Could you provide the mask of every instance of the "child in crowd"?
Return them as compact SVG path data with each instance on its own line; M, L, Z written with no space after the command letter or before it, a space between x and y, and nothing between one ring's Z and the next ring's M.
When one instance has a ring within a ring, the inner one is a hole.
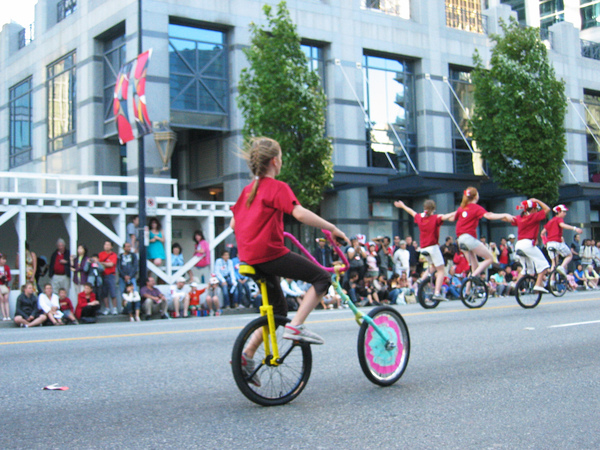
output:
M91 284L94 294L97 299L100 298L101 289L102 285L102 275L104 271L104 267L99 261L98 254L93 254L88 260L85 265L83 270L87 275L87 282Z
M172 246L171 265L172 269L172 273L175 273L181 267L184 265L184 260L182 252L182 246L178 243L173 243Z
M567 274L567 278L568 286L569 291L573 291L577 290L578 284L573 272L572 271Z
M221 299L223 295L220 284L218 278L213 276L210 279L208 288L206 290L206 305L209 312L212 310L213 312L212 316L217 316L221 315Z
M193 282L189 285L191 289L189 294L190 302L189 307L191 315L194 316L200 315L197 312L202 310L201 305L200 297L206 290L206 288L202 289L198 289L198 283Z
M125 291L122 295L125 310L128 314L131 322L135 321L139 322L140 318L141 298L139 292L136 291L134 284L130 282L126 284Z
M60 310L63 314L63 319L62 317L63 322L77 325L78 323L74 313L74 309L71 300L67 296L67 291L63 288L59 288L59 300Z

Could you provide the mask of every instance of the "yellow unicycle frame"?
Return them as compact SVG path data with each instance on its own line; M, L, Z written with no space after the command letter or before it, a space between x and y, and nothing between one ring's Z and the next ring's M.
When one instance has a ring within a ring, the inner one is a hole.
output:
M268 329L263 326L262 334L263 344L265 347L265 359L262 363L274 366L279 365L279 352L276 334L276 326L274 316L273 307L269 304L268 297L266 280L256 276L256 271L254 267L246 264L241 264L239 268L239 274L253 278L257 283L259 285L262 297L262 304L259 309L261 316L267 316ZM269 361L266 360L270 357Z

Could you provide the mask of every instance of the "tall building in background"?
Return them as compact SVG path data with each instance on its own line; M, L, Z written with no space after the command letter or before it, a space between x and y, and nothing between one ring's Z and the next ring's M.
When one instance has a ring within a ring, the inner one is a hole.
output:
M440 212L453 211L466 185L479 186L482 204L491 210L512 212L520 199L492 184L467 127L473 108L472 68L475 49L486 59L492 46L488 35L499 31L498 20L515 16L523 26L540 27L558 77L565 80L569 106L565 123L567 144L560 199L570 207L569 221L582 224L600 238L600 46L599 1L561 0L302 0L287 3L302 39L308 65L320 75L327 98L327 134L333 141L335 177L322 205L323 215L350 233L401 235L415 232L411 219L391 206L393 199L402 198L418 210L426 198L435 198ZM95 175L137 175L137 142L119 145L112 108L114 87L120 67L137 56L138 2L134 0L38 0L35 27L6 24L0 34L0 171ZM249 23L265 23L259 0L184 3L174 0L142 0L143 50L154 49L147 79L146 95L151 121L167 121L178 137L169 170L164 172L151 135L145 138L147 172L177 179L180 198L193 200L235 200L249 179L245 162L238 158L243 120L235 101L240 70L247 65L243 52L250 40ZM482 233L493 240L509 232L503 224L483 225ZM106 192L127 193L127 186L106 186ZM441 233L454 234L451 225ZM77 188L85 194L86 182Z

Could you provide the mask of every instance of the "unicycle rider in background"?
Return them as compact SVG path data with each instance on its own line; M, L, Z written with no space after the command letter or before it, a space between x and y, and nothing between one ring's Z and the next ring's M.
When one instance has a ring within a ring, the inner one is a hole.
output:
M544 235L547 240L546 246L549 251L552 251L564 258L562 263L555 268L564 276L566 276L568 264L572 259L573 255L568 245L564 243L563 233L563 229L572 230L580 234L584 231L581 228L565 223L564 218L568 210L565 205L559 204L553 208L553 212L556 214L544 227L541 234L543 239ZM551 270L554 269L556 258L552 257L552 263Z
M435 201L429 199L424 202L424 212L418 213L406 205L400 200L393 203L395 207L403 209L414 218L415 223L418 225L420 233L421 252L425 251L429 254L435 270L435 284L433 300L443 301L445 298L441 291L445 274L445 267L444 260L439 245L439 238L440 228L444 220L448 220L454 214L452 213L445 215L434 214L436 207Z
M324 339L304 327L303 323L327 292L331 282L330 274L306 258L290 251L284 244L284 232L283 213L289 214L299 221L307 225L330 231L334 237L349 242L345 234L334 225L301 206L289 185L274 178L279 175L282 165L282 153L278 141L264 137L252 138L244 155L254 179L243 190L235 205L231 208L234 215L230 224L235 233L240 261L253 266L267 276L268 299L276 315L287 316L287 304L278 279L284 277L301 280L311 284L295 316L286 326L283 338L315 344L324 344ZM253 356L252 349L247 349L244 356L250 360Z

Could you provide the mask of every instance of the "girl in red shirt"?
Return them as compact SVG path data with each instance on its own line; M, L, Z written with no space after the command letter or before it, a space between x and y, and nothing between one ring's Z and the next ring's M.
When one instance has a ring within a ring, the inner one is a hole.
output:
M322 338L306 329L303 324L310 312L316 307L327 292L331 282L329 273L302 256L292 252L284 246L284 238L283 213L289 214L304 224L331 231L333 236L349 242L345 234L334 225L301 206L288 184L274 179L279 175L282 165L282 154L280 146L277 141L263 136L251 140L249 150L244 154L254 179L242 192L235 205L231 208L234 216L229 226L234 229L238 246L240 260L255 267L267 275L267 285L269 301L274 306L274 314L287 316L287 304L280 286L279 277L299 279L311 284L296 314L284 331L284 338L318 344L325 343ZM259 334L244 351L244 356L247 360L252 358L263 336Z
M523 271L521 275L528 273L532 275L537 272L537 278L534 290L545 293L549 293L543 286L544 277L549 267L549 264L541 251L536 245L541 221L545 220L546 216L550 209L546 204L536 198L532 198L523 202L516 208L523 211L520 215L512 218L511 224L518 227L518 240L515 246L515 250L520 250L529 258L529 263L525 262ZM538 205L542 209L538 210Z
M542 238L546 240L546 245L549 250L552 249L556 254L561 256L564 258L561 264L557 266L557 270L563 275L566 276L566 268L572 259L573 255L571 250L567 244L565 244L563 236L563 229L572 230L580 234L584 231L576 226L569 225L564 222L568 209L565 205L559 204L553 208L554 213L556 214L554 218L549 221L544 227L541 234ZM552 258L552 269L554 269L555 261L556 258Z
M424 202L424 212L419 214L399 200L393 204L397 207L403 209L414 218L415 223L419 226L421 246L421 252L426 251L428 254L436 273L436 279L433 300L446 300L441 293L441 291L445 275L445 268L444 259L438 244L440 228L443 221L449 219L452 213L444 215L434 214L436 207L435 201L429 199Z
M479 197L477 189L473 187L468 187L463 194L461 205L455 213L450 213L449 221L456 221L456 228L457 242L460 249L464 252L472 271L471 276L476 277L486 269L493 262L492 255L486 247L477 238L477 228L481 218L485 218L489 220L503 220L509 222L513 219L510 214L499 214L486 211L484 208L477 204ZM481 263L478 263L477 257L484 259ZM467 247L466 251L461 247Z

